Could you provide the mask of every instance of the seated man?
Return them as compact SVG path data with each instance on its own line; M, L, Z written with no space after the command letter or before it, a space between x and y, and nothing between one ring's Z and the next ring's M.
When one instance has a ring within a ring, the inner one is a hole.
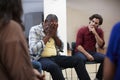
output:
M99 29L99 26L102 25L103 19L101 16L102 15L97 14L93 14L93 15L89 17L89 24L88 26L84 26L80 28L77 34L76 43L76 48L75 52L76 51L75 55L79 57L84 60L85 63L87 60L90 61L95 61L101 63L96 76L95 80L102 80L103 76L102 77L103 71L103 63L105 55L101 53L96 52L96 45L98 45L98 47L103 48L104 44L105 44L104 40L104 36L103 31L100 27Z
M30 50L32 54L36 54L37 55L36 58L42 65L42 69L48 72L50 72L51 76L52 76L53 80L65 80L61 70L61 68L70 68L74 67L78 76L79 79L84 80L90 80L90 78L87 72L86 71L85 67L82 60L80 60L82 59L76 56L72 57L74 56L69 56L57 55L58 50L61 51L62 51L63 47L63 43L62 42L59 38L57 34L58 24L58 20L57 16L53 14L49 14L46 18L44 22L39 25L37 25L33 27L30 29L29 38L29 44Z

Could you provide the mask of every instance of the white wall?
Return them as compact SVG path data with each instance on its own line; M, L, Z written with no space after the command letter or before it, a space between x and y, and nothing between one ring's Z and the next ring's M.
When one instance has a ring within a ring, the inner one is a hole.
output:
M89 0L75 0L79 2L75 2L77 3L75 4L74 5L75 1L71 3L69 3L69 0L67 2L67 39L71 44L71 42L76 40L76 35L77 31L80 27L82 25L88 25L89 21L89 17L93 14L97 13L102 15L103 19L103 24L101 26L102 30L103 28L105 41L106 42L105 46L109 45L108 44L109 37L112 27L116 22L120 21L120 1L118 0L91 0L93 1ZM71 5L72 3L72 7Z
M58 31L62 40L64 43L64 53L61 54L66 55L67 51L66 53L67 49L66 46L67 46L66 42L67 44L66 37L66 0L44 0L44 14L45 18L44 16L45 19L47 15L50 14L56 14L58 18L58 22L59 26L58 27Z

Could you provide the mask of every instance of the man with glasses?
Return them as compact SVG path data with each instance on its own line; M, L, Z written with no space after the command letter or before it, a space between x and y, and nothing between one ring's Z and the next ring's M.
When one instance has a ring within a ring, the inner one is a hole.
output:
M76 44L75 55L77 55L77 56L82 58L84 60L84 64L86 61L95 61L101 63L97 73L96 76L95 80L102 80L103 72L103 66L104 54L103 54L96 52L96 45L97 43L98 47L103 48L104 44L105 44L104 39L104 35L103 30L98 26L102 25L103 21L103 19L101 15L97 14L93 14L93 15L89 17L89 25L81 27L78 31L76 38Z

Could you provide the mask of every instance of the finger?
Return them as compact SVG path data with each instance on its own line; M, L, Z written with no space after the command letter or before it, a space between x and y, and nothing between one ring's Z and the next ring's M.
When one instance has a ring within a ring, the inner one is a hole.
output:
M45 75L40 75L38 76L37 77L41 80L45 80Z

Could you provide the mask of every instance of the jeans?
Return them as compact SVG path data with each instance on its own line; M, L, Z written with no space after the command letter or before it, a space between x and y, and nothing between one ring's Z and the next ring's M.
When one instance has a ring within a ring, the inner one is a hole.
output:
M37 69L40 73L42 72L42 68L41 63L35 60L32 60L32 64L33 68Z
M40 61L42 65L42 69L48 72L50 72L51 75L53 80L65 80L63 74L62 73L62 69L69 68L73 68L74 67L78 77L80 80L90 80L90 78L86 70L84 63L80 57L74 56L62 56L58 55L60 56L55 56L43 58L40 58L39 61Z
M102 80L103 76L103 64L105 55L101 53L93 52L87 52L89 53L94 57L94 61L99 62L97 63L101 63L100 64L98 71L96 75L96 77L98 80ZM84 65L87 60L87 57L82 53L81 52L77 52L76 54L75 52L75 55L81 58L84 62Z

